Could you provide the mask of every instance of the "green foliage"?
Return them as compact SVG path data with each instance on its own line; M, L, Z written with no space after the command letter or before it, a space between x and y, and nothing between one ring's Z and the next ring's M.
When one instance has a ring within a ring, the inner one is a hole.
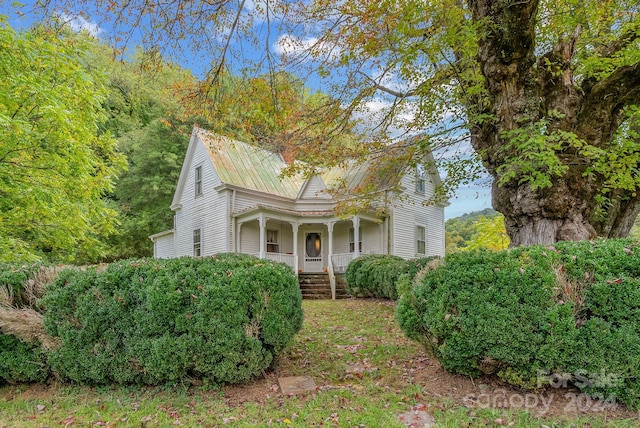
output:
M37 262L32 264L0 264L0 290L6 290L11 300L8 304L12 306L21 307L27 303L26 298L24 294L25 290L25 285L29 279L33 278L36 272L43 266Z
M107 242L109 246L108 259L133 258L151 256L153 252L153 245L147 237L157 232L171 228L173 223L173 212L169 207L177 184L182 162L188 143L191 126L173 118L170 124L166 120L156 119L149 124L129 133L120 139L123 151L127 154L129 163L128 171L120 178L113 193L114 200L117 205L121 224L118 234L111 237Z
M462 216L447 220L445 223L445 242L447 254L462 250L479 249L483 248L493 250L499 250L506 249L509 244L509 239L506 233L504 223L504 217L492 209L488 208L483 210L462 215Z
M574 134L558 130L547 132L550 123L550 119L543 119L538 122L505 132L503 136L505 141L504 149L511 154L505 157L505 163L496 168L499 175L498 185L502 185L512 180L517 180L518 184L529 183L533 189L552 187L552 178L563 176L570 168L558 157L558 153L567 147L581 147L585 144Z
M433 257L405 260L400 257L391 255L375 255L365 255L357 258L350 262L345 273L348 293L354 296L385 298L394 300L398 299L397 283L399 279L403 274L410 278L412 278L431 261Z
M0 383L29 382L42 382L49 376L49 370L44 353L39 346L25 343L13 336L0 334Z
M258 375L273 362L301 327L302 320L301 297L296 279L288 266L237 254L222 254L211 258L125 261L113 263L103 273L92 269L85 271L64 271L44 297L45 323L48 333L63 340L61 347L48 356L53 372L61 378L88 384L122 383L157 384L182 381L192 378L202 378L211 383L238 383L247 381Z
M93 252L97 239L114 231L114 212L101 197L112 188L115 177L125 163L117 151L115 141L107 134L98 135L98 125L106 118L100 104L104 97L103 76L86 66L88 47L87 38L54 32L46 28L37 28L25 33L16 33L0 17L0 50L5 53L0 58L0 74L5 77L0 82L0 178L2 192L0 203L0 261L32 261L40 259L72 260L77 251Z
M40 290L44 289L44 284L39 283L55 277L56 268L38 263L33 264L0 264L0 311L16 311L23 308L33 309L36 304L35 299L39 297ZM45 355L39 345L25 342L15 336L3 333L4 324L0 328L0 383L5 382L9 383L20 382L40 382L45 380L50 372ZM24 319L25 324L21 329L29 332L28 320Z
M397 278L404 270L406 266L405 260L400 257L391 255L374 255L361 256L351 261L345 273L348 293L354 296L365 297L375 297L393 299L397 299L397 294L395 286L395 282Z
M406 335L422 343L436 356L448 371L474 376L484 373L495 373L505 381L523 388L538 388L549 384L549 376L563 376L585 392L604 398L613 398L634 408L640 407L640 357L640 245L635 240L611 240L593 242L559 243L554 247L521 247L503 252L471 251L447 255L443 265L427 272L413 291L402 296L397 309L398 319Z

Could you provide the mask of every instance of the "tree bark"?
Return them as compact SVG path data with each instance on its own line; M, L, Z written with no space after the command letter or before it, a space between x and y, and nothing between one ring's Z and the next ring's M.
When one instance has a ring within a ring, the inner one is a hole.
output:
M603 191L604 177L587 173L590 161L568 142L556 153L568 170L563 175L551 177L551 187L534 189L526 176L521 176L500 185L501 172L499 168L514 154L509 149L507 132L545 121L548 134L557 131L569 133L593 146L605 148L610 144L616 131L625 119L624 107L640 100L640 69L638 65L619 68L606 78L596 81L585 79L580 86L575 85L572 67L575 43L580 33L559 40L551 50L537 59L535 41L538 0L522 1L468 0L475 22L486 22L478 38L478 60L481 66L486 94L484 106L470 105L468 110L479 113L482 120L474 121L470 114L471 143L493 178L492 198L493 208L505 215L505 225L512 246L542 244L552 244L560 240L582 240L602 236L626 236L640 209L640 198L630 191L614 201L617 209L610 210L605 220L596 221L592 218L597 206L596 196Z

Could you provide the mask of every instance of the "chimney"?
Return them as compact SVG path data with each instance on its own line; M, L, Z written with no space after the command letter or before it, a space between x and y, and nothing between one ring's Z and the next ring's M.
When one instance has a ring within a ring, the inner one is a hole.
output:
M295 153L292 147L291 147L287 145L280 150L280 153L283 159L288 165L292 165L294 163L295 159Z

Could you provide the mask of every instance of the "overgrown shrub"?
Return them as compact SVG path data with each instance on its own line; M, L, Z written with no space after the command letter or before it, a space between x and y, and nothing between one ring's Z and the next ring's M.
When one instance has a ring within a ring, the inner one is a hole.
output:
M436 261L441 259L436 256L428 256L430 257L425 257L410 259L406 261L406 267L405 272L409 278L413 279L418 273L426 268L433 265L435 260Z
M262 373L274 360L302 326L301 294L296 279L288 266L237 254L223 254L208 258L188 258L115 262L100 274L95 270L62 272L54 285L50 287L42 301L45 312L45 323L48 333L61 339L61 346L49 355L49 361L54 372L61 378L88 384L123 383L158 384L198 378L211 383L237 383L246 381Z
M26 295L26 287L29 281L33 279L36 274L45 265L39 264L0 264L0 304L8 304L11 306L23 307L22 306L28 305L28 299Z
M12 335L0 334L0 384L4 383L25 382L42 382L49 376L49 369L43 352L37 344L29 344L24 342Z
M36 382L45 380L49 373L49 368L39 342L40 332L44 333L41 315L37 314L34 309L37 300L42 296L47 282L54 279L60 268L37 263L38 264L0 264L0 382ZM37 325L33 324L34 315L37 319Z
M562 242L552 247L528 247L499 252L474 251L457 253L447 256L442 265L426 273L412 292L403 294L397 309L400 325L408 336L423 343L448 371L473 376L483 373L495 373L505 381L523 388L538 388L549 384L549 379L565 379L584 391L606 399L614 399L636 408L640 407L640 245L633 240L609 240L593 242Z
M407 274L412 278L434 258L430 257L409 260L405 260L400 257L391 255L375 255L365 255L357 258L352 261L347 268L345 275L347 283L347 290L352 296L385 298L394 300L398 299L397 282L401 275Z

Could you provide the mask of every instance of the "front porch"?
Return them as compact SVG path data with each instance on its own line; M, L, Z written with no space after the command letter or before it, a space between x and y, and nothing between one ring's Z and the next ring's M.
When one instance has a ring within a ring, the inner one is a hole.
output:
M297 273L307 272L310 273L316 273L321 271L305 269L298 263L296 263L299 256L293 254L289 254L269 252L266 252L262 258L260 253L252 253L254 256L289 265ZM334 273L344 273L349 263L355 258L361 255L354 252L348 253L331 254L331 261L327 260L327 266L322 268L322 272L327 272L331 265ZM367 252L366 254L379 254L377 253Z
M331 282L333 295L335 298L335 273L344 273L350 261L362 254L388 254L388 221L386 217L378 217L371 215L358 215L348 219L342 219L329 212L284 212L284 210L268 209L256 207L233 217L234 224L232 229L234 233L235 251L249 254L289 265L297 275L301 273L328 273Z

